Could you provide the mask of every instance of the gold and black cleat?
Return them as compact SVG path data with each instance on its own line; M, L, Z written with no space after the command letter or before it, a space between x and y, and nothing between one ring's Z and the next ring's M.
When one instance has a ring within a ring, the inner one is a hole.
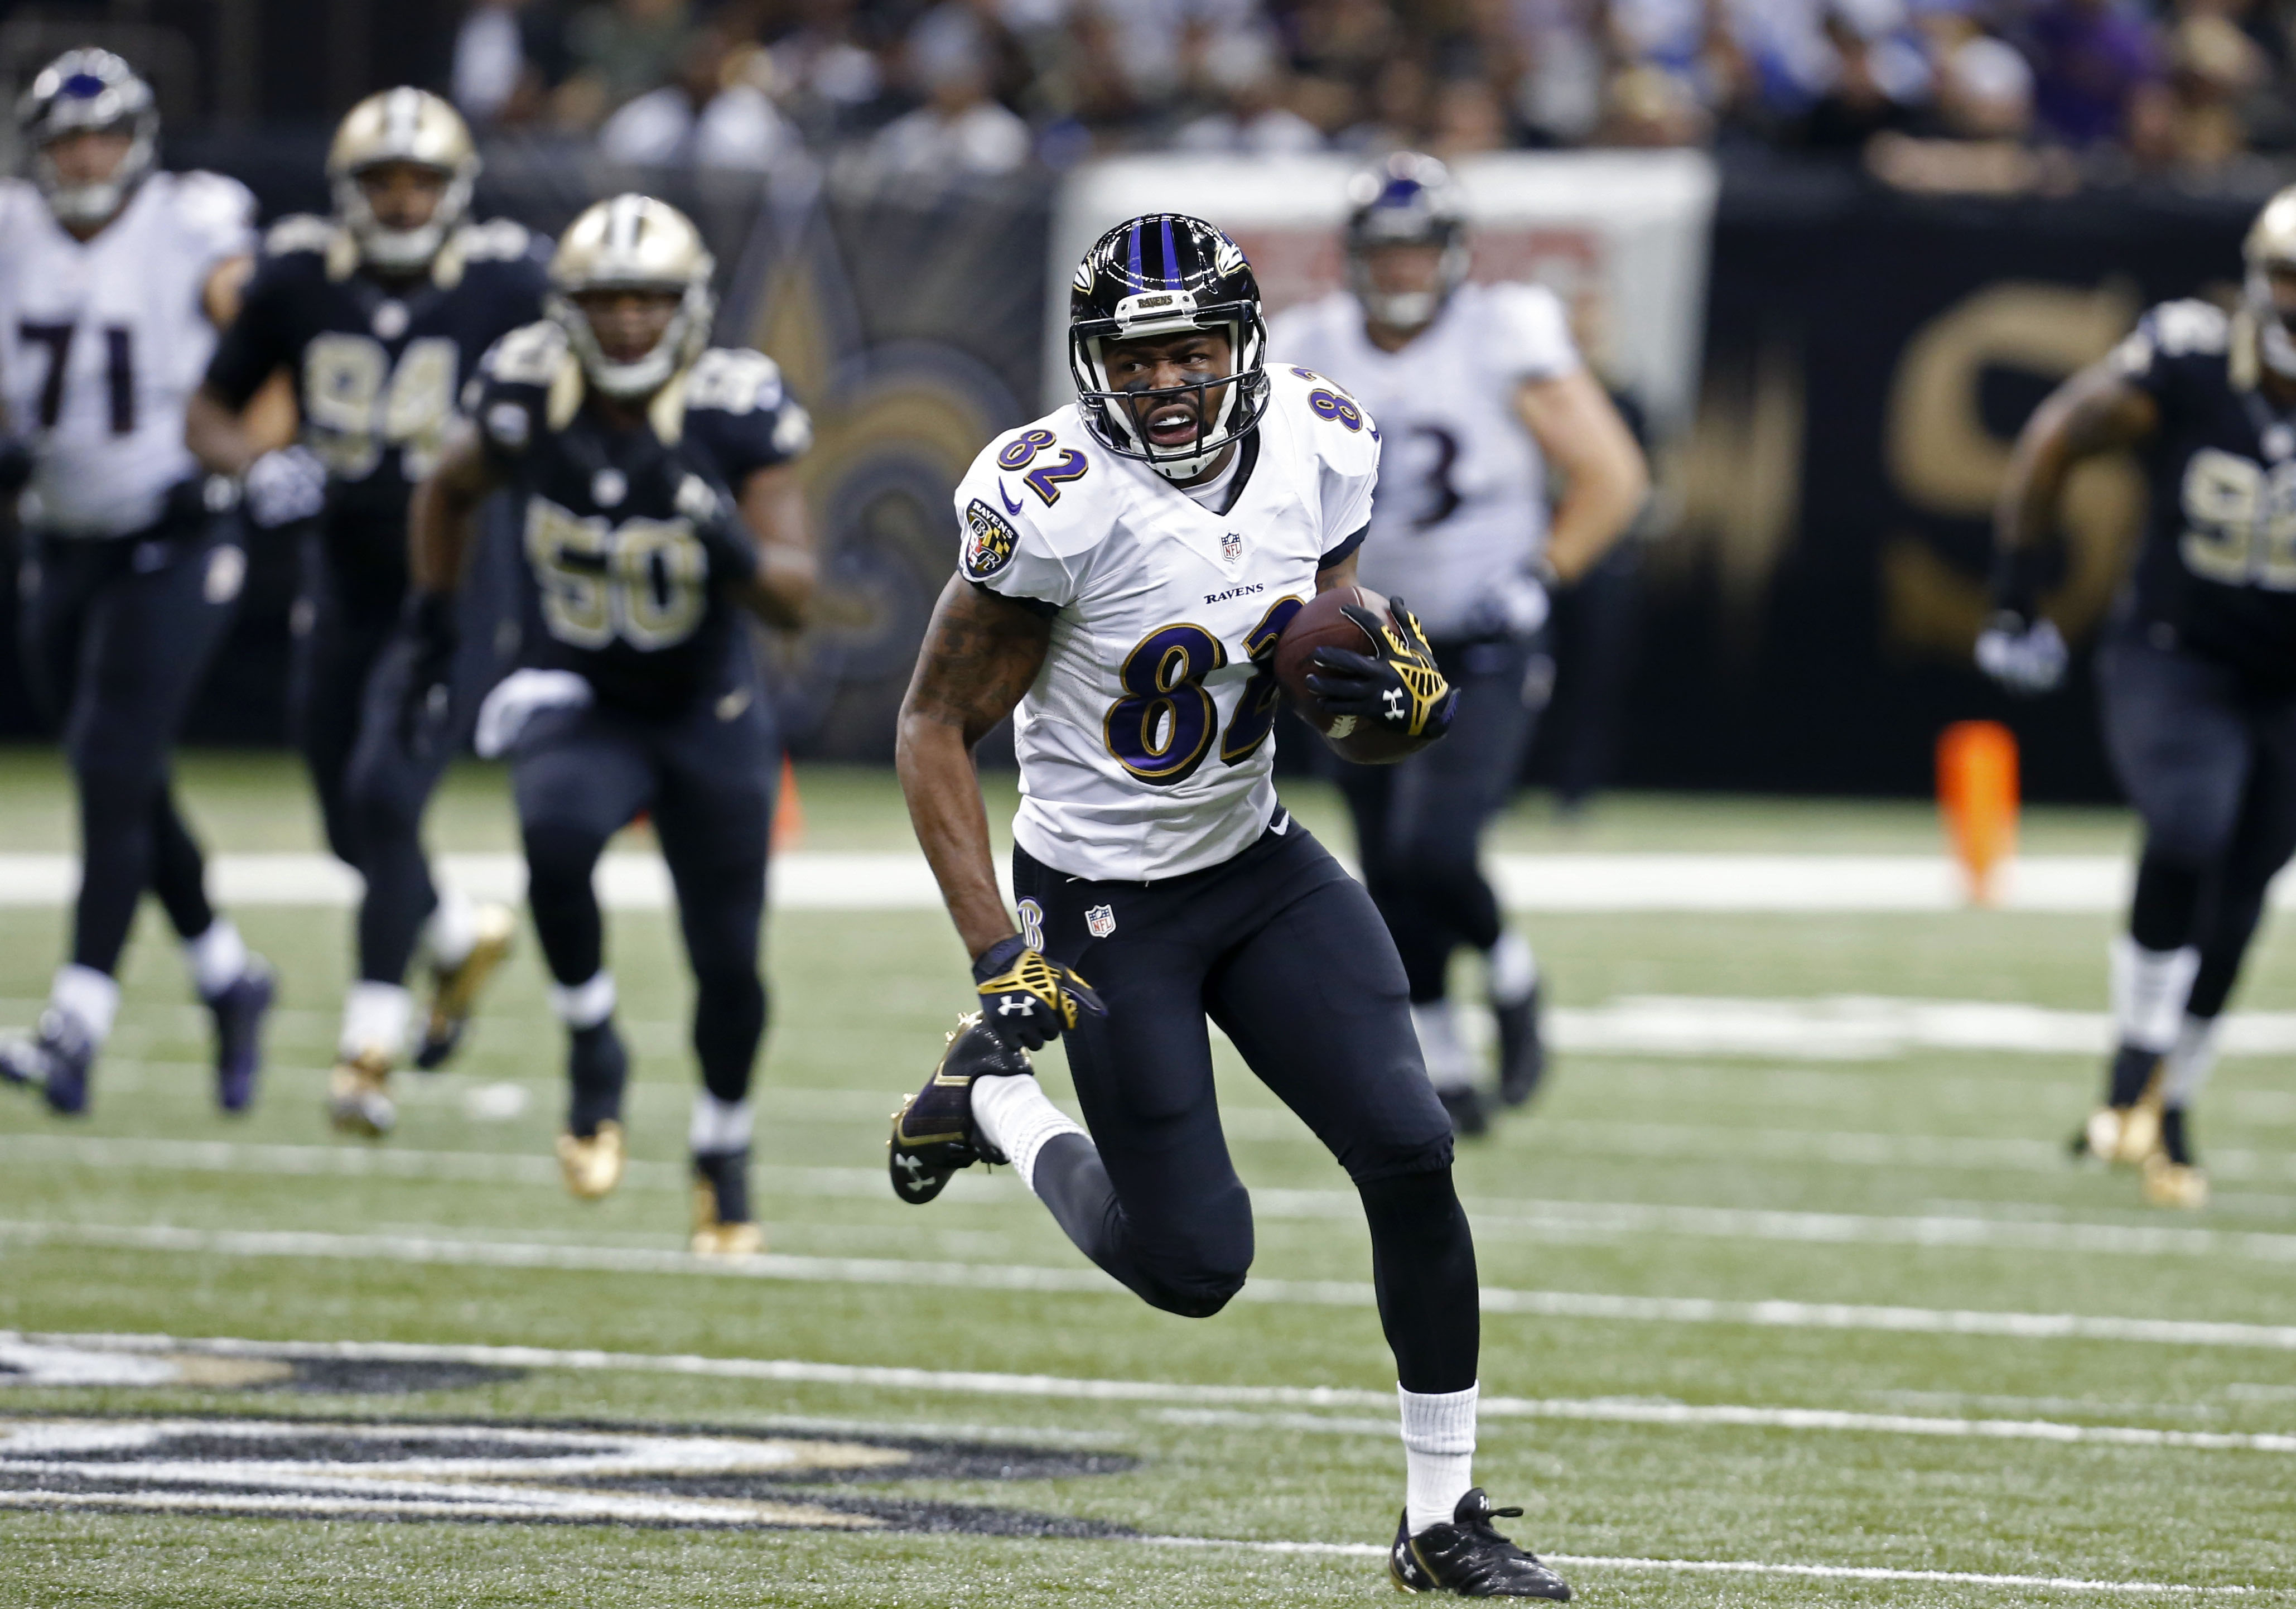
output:
M626 1145L622 1126L616 1121L601 1121L591 1135L583 1137L570 1131L560 1133L554 1145L567 1191L578 1199L598 1200L610 1194L622 1179L626 1165Z
M1001 1163L1007 1160L982 1137L972 1119L971 1089L975 1077L1029 1075L1031 1067L1026 1052L1008 1047L983 1025L980 1014L966 1014L948 1035L943 1056L928 1082L893 1115L888 1166L895 1194L910 1204L923 1204L939 1194L954 1173L977 1162Z
M396 1105L389 1093L392 1059L381 1050L372 1048L339 1058L330 1075L328 1110L331 1122L338 1131L370 1138L383 1138L396 1125Z
M2114 1166L2144 1168L2161 1146L2162 1081L2166 1061L2158 1055L2124 1046L2115 1055L2106 1104L2095 1110L2071 1141L2070 1150L2075 1159L2088 1158Z
M696 1257L728 1259L759 1255L767 1248L763 1230L751 1218L748 1188L749 1149L720 1153L694 1153L693 1194L693 1227L689 1247Z
M2163 1109L2160 1120L2160 1147L2143 1162L2142 1187L2145 1202L2153 1206L2183 1211L2198 1211L2207 1206L2210 1192L2208 1177L2196 1162L2185 1129L2186 1114L2183 1107Z
M1471 1489L1457 1503L1452 1522L1436 1523L1413 1536L1406 1513L1390 1553L1390 1581L1399 1590L1413 1593L1447 1593L1467 1597L1534 1597L1567 1602L1573 1594L1562 1578L1537 1557L1497 1532L1491 1523L1494 1518L1521 1516L1520 1507L1494 1508L1480 1487Z
M482 988L511 951L516 931L516 915L506 906L490 903L479 906L474 913L477 936L468 954L454 968L434 967L432 1000L421 1044L413 1059L416 1068L428 1071L442 1066L455 1053L467 1029Z

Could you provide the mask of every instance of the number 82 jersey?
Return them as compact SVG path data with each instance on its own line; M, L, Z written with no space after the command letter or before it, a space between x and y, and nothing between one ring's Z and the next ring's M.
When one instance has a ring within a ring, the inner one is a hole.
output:
M1250 846L1274 815L1273 728L1281 694L1271 669L1275 641L1316 587L1317 572L1353 553L1369 521L1380 449L1378 427L1341 388L1306 369L1270 368L1271 401L1258 428L1240 446L1226 513L1215 512L1139 463L1108 453L1070 405L988 444L955 494L963 544L958 572L969 582L1047 615L1052 629L1046 661L1014 715L1022 797L1014 838L1034 858L1062 872L1098 881L1158 881L1215 866Z

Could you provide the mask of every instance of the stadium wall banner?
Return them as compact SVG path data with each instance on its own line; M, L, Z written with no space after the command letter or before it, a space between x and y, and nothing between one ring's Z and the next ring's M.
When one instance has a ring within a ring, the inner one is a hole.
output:
M1580 312L1581 327L1600 329L1610 368L1635 389L1664 426L1679 425L1695 398L1710 224L1719 184L1715 166L1702 152L1506 152L1468 158L1455 167L1471 222L1472 278L1545 283ZM1062 185L1054 209L1046 270L1044 391L1049 406L1071 396L1065 340L1069 275L1099 234L1127 218L1156 210L1193 212L1230 232L1253 265L1270 316L1342 285L1346 266L1338 234L1348 214L1347 184L1364 164L1338 155L1242 163L1229 158L1144 155L1081 166Z

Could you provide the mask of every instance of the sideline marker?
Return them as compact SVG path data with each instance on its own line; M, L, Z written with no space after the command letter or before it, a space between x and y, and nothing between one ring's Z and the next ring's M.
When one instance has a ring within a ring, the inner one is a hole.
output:
M792 763L785 753L783 762L770 835L770 848L777 854L791 850L802 841L805 829L805 818Z
M1962 721L1947 727L1939 738L1936 757L1939 804L1953 850L1967 878L1970 899L1979 906L1992 906L1998 896L1997 874L2015 853L2020 798L2017 743L2009 728L1997 721Z

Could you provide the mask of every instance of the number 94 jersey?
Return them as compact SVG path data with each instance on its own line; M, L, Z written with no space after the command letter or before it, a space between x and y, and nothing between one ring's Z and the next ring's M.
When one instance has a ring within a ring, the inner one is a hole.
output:
M198 172L152 175L102 231L83 242L62 229L32 185L0 178L0 392L4 394L7 429L32 443L37 469L21 509L27 524L54 534L102 538L141 531L159 520L168 489L198 470L184 441L184 408L204 370L217 338L201 303L208 280L220 263L254 251L254 198L235 180Z
M786 394L776 365L755 350L711 349L655 397L642 425L617 429L586 397L580 366L561 326L546 320L512 332L488 353L463 400L493 458L509 472L522 506L521 547L538 594L542 641L528 650L528 663L581 673L603 703L652 715L670 716L752 680L748 636L735 618L737 608L713 582L695 526L736 496L752 473L799 457L811 442L807 413Z
M2109 360L2122 380L2153 397L2161 424L2143 452L2151 493L2147 529L2129 582L2116 610L2116 625L2151 632L2234 665L2256 679L2283 686L2296 683L2296 411L2277 409L2258 387L2251 335L2213 304L2188 300L2163 304L2148 311Z
M1259 425L1239 447L1226 513L1216 513L1141 464L1108 453L1070 406L988 444L955 492L964 579L1050 617L1047 660L1014 715L1022 796L1014 838L1036 859L1071 875L1098 880L1156 882L1228 860L1262 833L1275 811L1272 730L1281 694L1270 667L1276 637L1316 588L1318 571L1353 553L1369 522L1380 454L1379 428L1342 389L1304 368L1270 367L1271 400Z
M406 514L413 487L432 468L463 383L480 356L506 333L541 316L549 242L507 219L457 228L426 274L410 280L382 280L362 267L348 233L326 218L298 215L273 226L238 319L220 341L206 384L234 408L243 407L277 370L293 375L304 441L325 460L331 472L330 531L339 553L355 553L391 571L403 568Z

